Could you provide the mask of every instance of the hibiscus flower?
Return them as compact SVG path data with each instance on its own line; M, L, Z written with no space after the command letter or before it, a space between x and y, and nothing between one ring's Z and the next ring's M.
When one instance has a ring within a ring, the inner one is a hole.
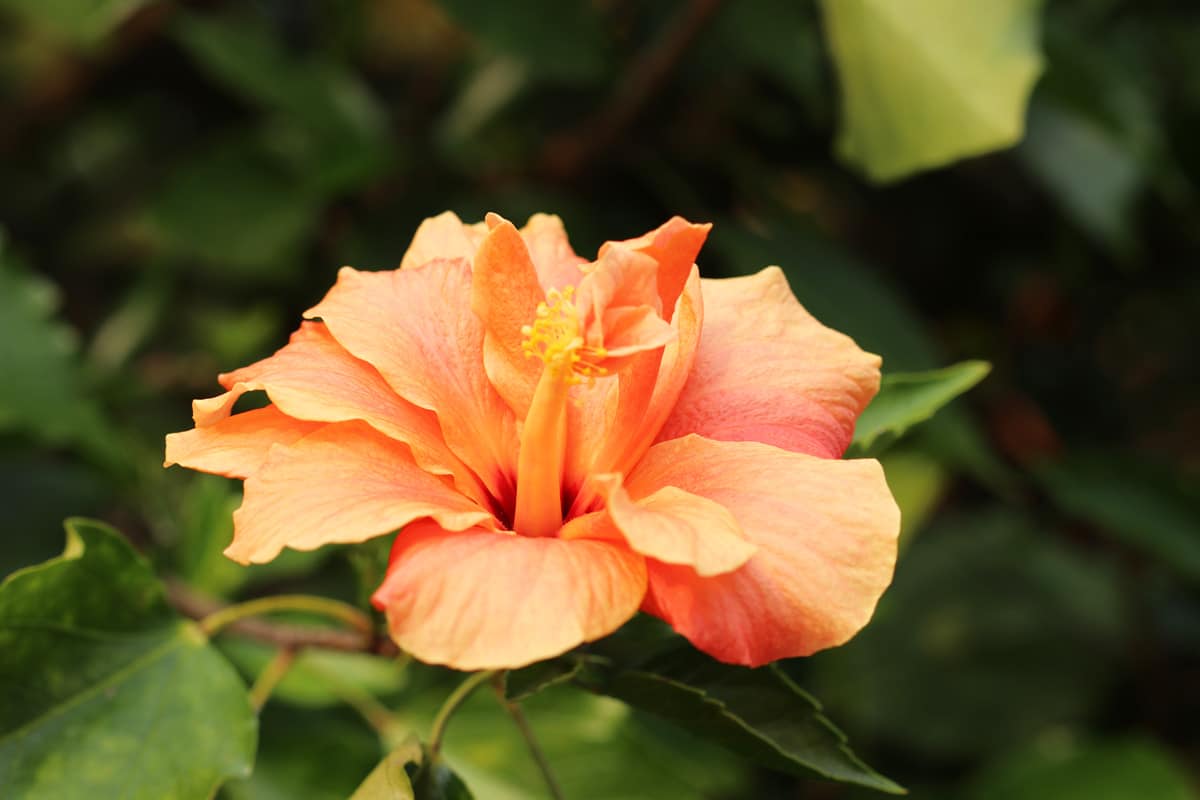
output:
M841 460L859 414L879 388L879 360L805 312L777 267L734 279L702 280L694 263L709 228L676 218L638 239L607 242L593 262L574 254L558 217L537 214L520 230L496 214L472 226L447 213L423 222L397 271L368 272L346 268L284 347L266 360L218 377L226 392L194 403L195 429L167 436L166 462L246 481L228 556L243 563L268 562L285 547L304 550L396 533L389 569L374 597L398 646L422 661L465 669L510 668L545 659L612 632L640 609L663 619L700 649L723 661L753 666L842 644L867 622L894 569L899 513L876 460ZM240 395L265 391L270 404L232 414Z

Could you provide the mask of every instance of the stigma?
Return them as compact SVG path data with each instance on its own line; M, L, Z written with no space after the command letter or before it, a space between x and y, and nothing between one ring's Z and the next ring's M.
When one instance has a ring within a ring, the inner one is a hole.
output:
M539 303L533 323L522 327L522 347L527 357L540 359L545 365L546 372L568 384L589 383L607 374L608 370L599 364L608 356L604 347L586 345L579 311L574 302L574 286L568 286L561 289L549 289L545 301Z

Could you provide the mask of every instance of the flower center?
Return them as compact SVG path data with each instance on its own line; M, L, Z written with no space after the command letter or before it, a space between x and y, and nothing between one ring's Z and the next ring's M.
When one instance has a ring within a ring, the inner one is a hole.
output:
M535 322L522 328L521 333L525 337L522 346L527 356L540 358L548 371L558 373L561 379L570 384L593 380L608 373L599 363L608 356L605 348L586 345L582 336L580 316L574 302L574 286L568 286L561 290L552 289L547 292L547 299L537 306Z
M551 289L537 309L534 322L521 328L524 339L522 346L528 357L540 358L544 365L521 432L518 461L516 506L513 527L516 532L529 536L554 536L562 526L561 487L567 435L567 405L571 385L591 381L608 372L600 363L608 355L604 347L591 347L584 343L580 315L573 301L574 287L567 287L561 290Z

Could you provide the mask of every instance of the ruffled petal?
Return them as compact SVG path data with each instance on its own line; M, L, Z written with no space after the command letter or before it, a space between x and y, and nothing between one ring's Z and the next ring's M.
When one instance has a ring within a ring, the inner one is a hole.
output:
M495 525L491 514L435 476L421 469L413 460L409 449L360 421L330 424L288 446L274 446L262 467L246 480L242 506L234 513L235 538L224 554L242 563L261 563L272 559L285 547L307 551L331 543L358 542L394 531L421 517L433 517L442 527L459 530L482 524Z
M535 321L538 306L546 298L524 240L512 224L494 214L489 214L487 220L490 230L474 258L471 306L483 325L485 332L483 359L488 377L518 418L524 420L541 373L542 361L527 356L522 345L525 337L521 329Z
M758 441L791 450L829 458L839 458L852 439L856 419L878 390L880 358L861 350L850 337L821 325L796 301L781 270L771 266L755 275L731 279L703 281L705 315L701 343L690 376L658 438L663 441L692 433L727 441Z
M247 367L220 376L220 381L228 390L225 395L195 403L197 425L209 425L226 416L237 398L247 391L265 391L274 405L286 414L297 419L325 422L362 420L385 435L409 445L418 464L427 470L439 474L453 474L462 490L475 491L475 481L466 468L446 447L435 413L414 405L399 397L374 367L348 353L329 333L324 324L306 321L292 336L288 344L273 355Z
M305 314L322 319L337 342L352 355L373 365L396 393L411 404L435 412L447 447L479 477L495 498L510 496L516 446L515 422L512 413L491 386L479 355L482 349L483 328L471 308L471 272L466 261L432 261L420 267L386 272L363 272L343 267L336 284L321 302Z
M532 215L520 231L536 269L539 281L544 290L577 285L583 276L581 268L588 261L577 255L571 246L561 219L556 215L539 213Z
M676 216L655 230L635 239L607 243L599 250L602 258L609 248L620 246L648 255L659 263L656 279L665 318L669 321L678 298L688 280L697 256L707 237L711 224L695 224Z
M322 427L322 423L293 419L272 405L223 418L206 426L167 435L164 467L176 464L188 468L238 479L244 479L257 472L265 461L273 444L289 445Z
M526 537L477 529L451 533L427 521L410 525L397 538L387 576L372 600L387 613L390 634L400 647L422 661L467 670L518 667L556 655L610 633L636 613L646 590L645 560L621 546L601 541Z
M645 497L669 485L714 501L727 508L758 551L740 570L712 577L702 577L689 567L652 562L646 609L666 620L698 648L723 661L756 666L782 658L800 656L844 643L866 624L893 573L900 516L877 461L869 460L842 461L818 458L752 442L722 442L691 436L654 445L625 482L631 497Z
M400 264L401 270L419 267L434 260L471 259L487 231L483 224L464 224L454 212L447 211L435 217L425 219L419 226Z
M748 540L731 513L717 502L672 486L666 486L634 501L621 484L621 475L609 474L595 478L604 496L608 513L625 540L634 551L660 562L687 566L703 577L731 572L746 563L758 549Z

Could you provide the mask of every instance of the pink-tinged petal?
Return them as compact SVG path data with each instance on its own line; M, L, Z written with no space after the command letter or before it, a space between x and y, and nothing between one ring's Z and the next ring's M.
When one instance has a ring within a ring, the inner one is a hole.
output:
M900 516L877 461L871 460L842 461L819 458L752 442L722 442L691 436L654 445L625 482L630 496L638 500L670 485L709 499L728 509L758 552L736 572L701 578L689 567L651 562L647 610L662 617L697 647L722 661L755 666L782 658L801 656L844 643L866 624L893 573Z
M211 424L219 414L227 415L233 401L246 391L265 391L274 405L286 414L297 419L327 422L363 420L383 434L409 445L418 464L427 470L439 474L453 474L462 489L475 490L474 480L465 467L447 448L435 414L400 398L374 367L348 353L329 333L325 325L315 322L305 322L292 336L288 344L273 355L247 367L220 376L220 381L229 390L222 403L214 403L218 398L196 402L197 425Z
M623 246L645 254L655 259L660 266L656 274L658 288L665 317L669 322L678 298L688 280L697 256L707 237L711 224L693 224L679 217L675 217L655 230L635 239L607 243L599 250L602 257L610 247Z
M188 468L238 479L244 479L257 472L267 457L273 444L289 445L322 427L322 423L298 420L286 415L273 405L224 418L204 427L167 435L164 467L176 464Z
M453 212L447 211L435 217L425 219L418 228L408 249L402 259L400 269L419 267L437 259L461 259L470 260L486 232L485 226L478 224L466 225Z
M459 530L482 524L495 524L492 515L437 477L421 469L413 460L409 448L359 421L325 425L314 433L287 446L274 446L262 467L246 480L243 505L234 513L235 538L224 554L242 563L261 563L272 559L285 547L307 551L331 543L358 542L394 531L421 517L431 517L444 527Z
M578 286L576 305L581 316L583 339L588 345L602 349L608 354L601 364L612 373L626 366L629 357L641 352L660 348L675 337L674 331L661 314L662 309L657 289L656 276L659 266L655 259L617 244L611 244L606 247L604 254L589 270Z
M739 568L755 554L757 547L747 539L731 513L717 502L672 486L661 488L634 502L621 484L621 475L610 474L594 477L605 497L606 509L632 550L661 562L687 566L703 577L727 573Z
M536 269L540 284L546 290L577 285L583 276L581 268L588 261L577 255L571 246L561 219L555 215L538 213L532 216L520 231Z
M852 439L856 419L878 390L880 358L861 350L850 337L819 324L795 299L781 270L771 266L754 275L732 279L703 281L705 315L700 346L689 378L658 438L663 441L693 433L726 441L759 441L790 450L830 458L840 457Z
M462 670L514 668L555 656L580 644L607 635L632 617L643 600L646 584L645 560L625 547L602 541L518 536L514 534L476 529L452 533L426 521L410 525L397 537L388 574L372 600L387 612L390 633L397 644L423 662L447 665Z
M488 377L519 419L525 418L541 372L542 361L528 357L522 346L525 337L521 329L535 321L538 305L546 299L525 243L513 225L494 214L489 214L487 219L490 230L476 254L474 262L471 306L482 322L486 333L483 351L483 359Z
M480 358L484 331L477 316L471 310L471 271L466 261L432 261L420 267L386 272L362 272L344 267L333 290L305 315L322 319L337 342L354 356L374 366L388 384L404 400L436 414L446 444L481 480L491 493L498 498L510 495L516 439L514 416L490 384Z

